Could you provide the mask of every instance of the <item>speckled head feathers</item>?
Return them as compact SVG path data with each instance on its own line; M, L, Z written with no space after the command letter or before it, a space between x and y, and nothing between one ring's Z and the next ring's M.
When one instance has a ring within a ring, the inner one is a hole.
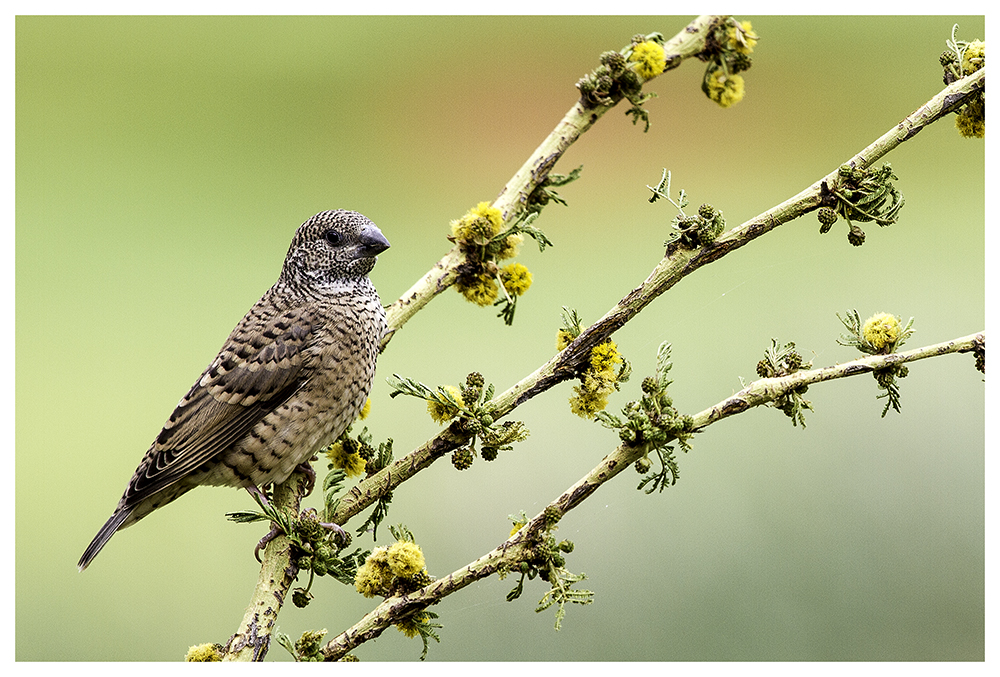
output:
M283 268L282 276L288 278L303 276L318 280L330 281L367 275L375 265L377 255L389 248L390 244L372 221L357 212L345 210L328 210L315 215L300 226L293 237Z

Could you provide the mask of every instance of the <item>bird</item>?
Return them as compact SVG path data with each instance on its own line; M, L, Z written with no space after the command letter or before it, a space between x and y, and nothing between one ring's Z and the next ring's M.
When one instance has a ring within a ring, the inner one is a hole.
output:
M260 487L284 481L302 463L336 440L356 418L367 401L372 385L380 342L387 329L385 309L369 276L380 254L391 246L378 227L365 216L350 210L331 210L318 213L297 227L277 281L251 308L230 334L216 357L183 396L140 462L114 511L81 556L77 567L83 572L115 533L201 485L242 487L261 497Z

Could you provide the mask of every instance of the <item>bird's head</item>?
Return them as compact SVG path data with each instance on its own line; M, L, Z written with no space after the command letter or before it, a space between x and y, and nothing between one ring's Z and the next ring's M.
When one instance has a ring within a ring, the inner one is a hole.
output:
M293 279L308 280L315 284L330 284L366 276L374 267L378 254L388 249L390 245L377 226L366 217L356 212L345 210L332 210L322 212L314 216L300 226L293 237L283 268L282 277L289 281Z

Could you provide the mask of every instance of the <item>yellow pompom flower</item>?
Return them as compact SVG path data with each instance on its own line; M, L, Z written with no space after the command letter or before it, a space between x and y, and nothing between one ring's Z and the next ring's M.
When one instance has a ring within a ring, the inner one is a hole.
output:
M371 552L366 560L357 570L355 580L355 589L366 597L373 597L387 593L393 578L388 562L388 548L381 546Z
M211 643L190 646L184 661L191 662L220 662L222 659L222 653L219 645Z
M969 43L963 55L962 62L962 74L968 75L981 69L985 64L985 42L978 40L974 40Z
M561 351L567 347L576 337L574 336L568 331L564 329L561 329L557 331L556 344L557 351Z
M647 80L663 73L666 65L666 61L664 48L656 42L646 41L635 46L628 60L636 63L635 72L642 77Z
M455 284L456 289L469 301L481 306L491 305L497 298L499 294L499 288L493 275L484 270L477 275L460 277Z
M716 102L720 107L727 108L741 101L745 93L745 84L741 75L729 75L721 68L709 74L706 81L707 93L710 99Z
M518 520L519 521L514 522L511 530L509 536L513 536L521 529L526 526L527 522Z
M524 234L518 233L506 237L500 244L498 249L494 257L497 261L516 257L520 250L520 246L524 243Z
M513 263L501 269L500 273L500 277L504 287L508 293L513 296L519 296L525 293L532 283L532 276L527 267L519 263Z
M974 102L969 104L962 108L956 116L955 125L961 136L968 138L985 138L985 116L981 107Z
M366 466L366 462L357 452L351 453L346 450L342 442L338 441L333 444L326 450L325 454L328 460L335 468L342 469L349 478L359 476L365 473Z
M599 345L592 349L590 358L591 364L591 369L598 374L609 374L613 377L616 371L615 367L622 362L622 358L618 352L616 344L609 340Z
M574 396L570 398L571 412L583 418L592 419L599 412L604 410L608 404L610 394L615 391L614 382L591 374L586 374L583 385L574 387Z
M425 569L425 559L420 547L412 541L398 541L388 548L388 567L398 578L411 578Z
M470 241L485 245L492 238L500 233L503 226L502 212L485 201L479 203L459 219L451 222L452 234L456 239Z
M455 417L460 412L457 408L449 404L444 404L430 399L427 404L428 413L435 422L441 424ZM440 386L440 389L446 392L457 402L464 407L465 405L460 389L451 385Z
M730 48L742 54L749 55L752 51L758 40L758 36L753 32L751 21L741 21L738 28L735 26L730 26L727 32Z
M426 623L429 619L427 615L423 613L418 613L411 617L400 621L396 625L397 629L404 634L407 638L412 639L416 637L419 633L419 624Z
M899 337L901 326L899 318L886 313L879 313L867 319L862 328L862 336L871 346L878 350L891 349Z
M370 398L368 398L362 408L358 416L358 420L363 420L367 418L370 412L371 408L371 402Z
M592 349L590 359L590 368L585 372L582 384L574 387L574 396L570 398L571 411L578 416L590 419L606 408L611 394L615 392L618 375L616 366L623 361L614 342L609 340Z

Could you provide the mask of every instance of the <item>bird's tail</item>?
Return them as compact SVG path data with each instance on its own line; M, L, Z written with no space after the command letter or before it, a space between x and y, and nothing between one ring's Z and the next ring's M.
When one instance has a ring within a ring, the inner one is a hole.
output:
M99 531L85 551L78 563L78 568L82 573L116 532L129 517L133 511L132 506L121 510L117 510L113 514Z

